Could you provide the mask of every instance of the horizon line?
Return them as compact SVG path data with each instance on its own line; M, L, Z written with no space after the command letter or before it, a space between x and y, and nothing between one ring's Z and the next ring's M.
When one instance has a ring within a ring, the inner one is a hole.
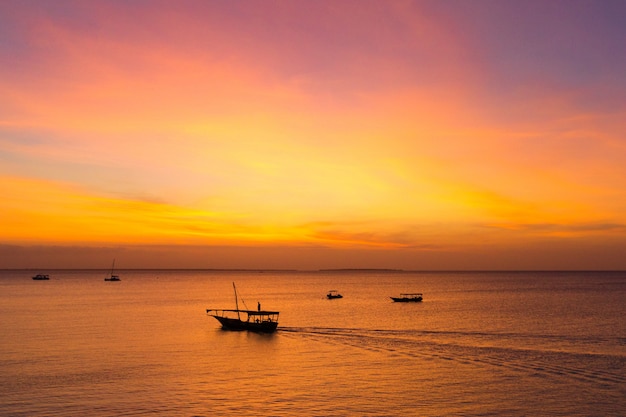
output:
M626 269L407 269L385 268L325 268L319 269L267 268L119 268L118 271L203 271L226 272L355 272L384 272L395 273L399 272L414 273L442 273L487 272L626 272ZM107 270L111 268L34 268L0 268L0 271L33 271L37 270L58 271L96 271Z

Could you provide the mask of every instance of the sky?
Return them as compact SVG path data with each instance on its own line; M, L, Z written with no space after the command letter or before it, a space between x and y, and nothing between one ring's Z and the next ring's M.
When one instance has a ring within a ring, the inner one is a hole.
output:
M74 1L0 0L0 268L107 268L115 257L118 268L219 268L274 269L379 268L427 270L607 270L626 269L626 4L620 0L508 1L504 0L356 1L170 1L146 0Z

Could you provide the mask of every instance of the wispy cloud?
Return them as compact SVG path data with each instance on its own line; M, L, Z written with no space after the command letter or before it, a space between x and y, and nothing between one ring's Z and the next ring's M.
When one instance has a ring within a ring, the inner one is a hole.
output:
M134 243L157 242L164 245L298 245L385 251L431 250L451 253L483 244L506 247L539 239L612 238L624 232L626 160L626 60L623 49L625 7L613 2L492 3L323 1L311 3L260 1L242 3L184 1L180 4L100 2L0 3L0 186L6 198L1 203L3 242Z

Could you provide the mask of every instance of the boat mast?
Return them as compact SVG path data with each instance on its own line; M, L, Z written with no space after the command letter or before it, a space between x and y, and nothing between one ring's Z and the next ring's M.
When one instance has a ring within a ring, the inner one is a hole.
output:
M235 284L233 281L233 285L235 296L236 308L239 321L240 319L240 314L238 304L238 299Z
M115 257L112 263L111 273L111 277L113 274L115 262Z

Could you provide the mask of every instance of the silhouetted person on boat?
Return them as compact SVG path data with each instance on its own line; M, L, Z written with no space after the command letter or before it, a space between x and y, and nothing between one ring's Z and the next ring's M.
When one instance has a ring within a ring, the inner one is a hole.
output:
M261 306L260 302L257 302L258 305L257 306L258 311L260 312L261 310Z

